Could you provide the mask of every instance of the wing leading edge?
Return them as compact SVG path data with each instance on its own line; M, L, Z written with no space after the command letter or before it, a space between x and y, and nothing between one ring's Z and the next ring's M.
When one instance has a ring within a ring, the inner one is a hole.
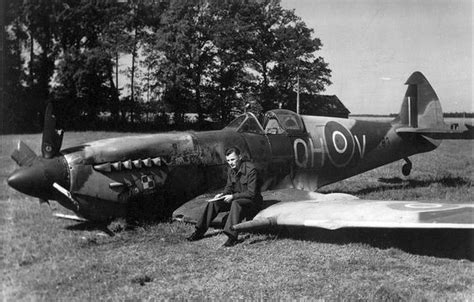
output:
M235 225L234 228L239 231L243 231L275 226L292 226L315 227L333 230L341 228L413 228L436 229L474 229L474 204L456 204L424 203L412 201L384 201L355 199L353 200L331 200L285 202L279 203L262 210L253 220Z

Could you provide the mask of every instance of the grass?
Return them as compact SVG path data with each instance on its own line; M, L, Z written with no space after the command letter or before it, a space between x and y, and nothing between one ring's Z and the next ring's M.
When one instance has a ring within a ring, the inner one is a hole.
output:
M191 243L184 240L193 230L191 225L164 222L120 231L110 238L92 226L53 218L48 207L7 187L5 178L16 167L9 157L19 137L39 152L40 135L1 136L0 163L0 186L1 264L2 301L94 300L205 299L303 299L393 301L473 300L472 232L355 230L325 231L284 230L274 234L243 234L244 241L233 248L225 249L220 247L226 236L216 230L201 241ZM472 201L473 142L459 141L446 141L436 151L412 157L413 167L412 175L407 178L401 176L401 163L394 163L323 188L323 192L344 192L368 199L397 199L452 202ZM100 138L124 135L115 133L78 132L66 134L64 147Z

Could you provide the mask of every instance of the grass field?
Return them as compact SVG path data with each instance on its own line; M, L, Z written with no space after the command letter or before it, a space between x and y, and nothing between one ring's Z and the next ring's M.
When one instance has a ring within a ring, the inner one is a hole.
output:
M220 248L226 237L216 230L203 240L191 243L184 239L192 230L191 226L180 223L162 222L116 233L114 237L106 236L93 226L53 218L48 207L7 187L6 178L16 167L9 157L18 139L22 139L39 153L40 134L0 136L0 176L1 276L3 301L32 300L137 300L160 299L303 299L397 301L473 301L473 232L443 231L397 231L367 230L317 231L310 233L300 230L290 230L276 234L244 234L245 241L230 249ZM368 199L382 199L471 202L473 198L473 142L461 141L445 141L436 151L412 157L413 167L411 177L401 177L401 161L323 188L321 192L344 192ZM71 146L82 142L125 134L97 132L66 133L64 147Z

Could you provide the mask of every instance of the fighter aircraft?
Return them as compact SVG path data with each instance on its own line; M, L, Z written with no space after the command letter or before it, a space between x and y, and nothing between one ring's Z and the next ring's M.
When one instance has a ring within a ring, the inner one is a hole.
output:
M379 122L317 116L300 115L288 110L279 109L267 111L261 124L252 112L243 113L222 130L202 132L174 132L121 137L95 141L61 150L62 132L55 129L55 118L50 105L46 110L42 146L42 156L37 156L27 145L20 141L12 157L20 167L9 176L7 184L19 191L44 201L55 200L76 214L77 218L95 221L105 221L130 214L133 208L143 206L147 200L156 206L152 209L145 206L145 212L173 210L174 218L193 222L208 193L224 187L227 169L224 152L229 146L237 146L246 158L254 163L260 172L265 199L275 204L264 210L254 219L235 227L243 230L267 225L301 225L323 227L331 229L350 226L371 227L442 227L473 228L473 206L469 204L447 205L412 202L364 201L346 194L323 195L313 191L321 187L401 159L406 160L401 173L408 175L413 167L408 156L434 150L443 139L473 139L472 126L465 128L445 124L438 96L421 72L415 72L407 80L408 87L398 116L392 122Z

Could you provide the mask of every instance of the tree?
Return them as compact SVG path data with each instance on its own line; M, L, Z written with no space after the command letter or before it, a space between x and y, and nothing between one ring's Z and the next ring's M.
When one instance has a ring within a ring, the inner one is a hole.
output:
M316 57L315 53L322 48L322 42L317 38L312 38L313 30L306 27L299 17L296 16L293 11L282 11L281 26L275 30L275 35L278 41L278 50L276 54L276 63L270 74L275 86L284 105L288 102L288 98L293 95L298 88L301 93L314 94L324 90L325 86L331 84L329 79L331 71L328 69L328 65L322 57Z
M330 71L322 58L314 56L321 46L320 40L312 37L313 32L292 11L284 10L276 0L253 1L177 1L171 1L170 7L165 15L163 27L154 37L147 52L149 62L153 62L154 77L168 90L166 101L181 103L173 108L186 111L196 111L201 119L206 112L226 123L231 117L231 113L243 105L243 96L253 94L260 102L265 111L274 108L282 101L290 97L295 89L298 76L305 92L318 93L329 83ZM179 92L175 99L169 97Z
M280 101L289 95L289 91L294 90L298 76L307 93L316 93L324 89L324 85L329 85L330 69L321 57L315 57L315 52L319 50L322 45L320 39L312 38L313 30L307 28L306 24L291 10L286 10L281 7L279 1L267 0L248 4L245 22L248 23L249 48L248 67L256 73L258 80L256 93L260 96L263 109L268 110L276 107Z
M232 117L233 111L237 108L243 108L244 104L243 95L247 94L248 90L251 90L253 78L245 69L248 47L247 35L248 25L243 22L240 17L241 12L245 4L240 1L233 1L225 2L219 1L211 5L211 13L214 17L216 21L214 26L215 30L213 38L213 42L216 48L216 56L210 71L210 79L209 84L206 88L206 93L211 101L209 107L211 115L219 120L223 125L229 123Z
M111 5L106 8L105 14L110 17L107 24L103 30L101 42L104 51L108 52L114 66L110 72L108 78L109 86L111 87L112 93L109 108L115 126L118 126L121 108L120 103L120 88L118 83L119 79L119 61L122 55L128 53L129 46L128 48L129 41L128 36L128 32L124 30L126 28L129 17L130 6L126 3L116 3L116 5Z
M50 99L50 82L54 73L55 67L55 61L57 57L57 52L54 43L54 36L57 25L55 16L57 16L63 7L62 3L57 1L39 0L29 0L22 3L19 9L16 22L25 28L27 34L22 38L25 45L28 45L29 54L27 84L28 103L38 118L38 123L41 124L43 120L44 109L47 103Z
M103 51L99 48L87 49L82 51L70 47L59 64L57 80L60 84L55 88L57 104L57 110L61 112L60 116L68 118L63 120L64 126L68 128L74 127L74 122L79 119L83 122L91 124L95 122L99 114L108 110L115 94L115 88L110 86L109 78L113 67L112 62L108 53Z
M149 62L160 60L159 66L154 75L156 79L160 79L160 83L166 87L165 100L178 111L178 116L188 110L196 111L200 120L203 120L209 100L205 98L204 90L210 79L209 72L216 54L216 48L212 41L215 30L215 20L209 9L210 3L206 1L189 1L177 0L171 2L163 18L164 24L151 41L146 52ZM169 98L179 92L176 98Z
M55 34L56 46L58 54L57 65L57 73L55 79L56 84L53 90L58 110L67 128L73 127L77 119L92 123L96 121L99 114L113 106L117 98L116 89L112 78L113 62L112 56L113 52L109 50L105 37L109 23L121 12L117 7L116 3L101 2L97 3L72 1L63 7L60 13L55 15L57 27Z
M19 131L30 131L34 129L34 123L36 119L36 112L28 105L25 88L22 84L25 81L26 75L23 70L22 66L24 62L21 56L21 41L25 39L26 34L19 23L17 22L16 17L19 11L19 4L15 1L3 1L0 10L5 12L5 19L1 19L4 23L2 27L1 43L2 47L1 58L1 79L0 94L1 92L0 117L1 123L0 133L7 133Z
M141 91L149 91L150 77L146 76L146 84L137 77L140 73L140 67L150 71L150 65L145 65L140 61L148 55L141 55L140 50L146 49L147 42L153 39L151 38L160 27L162 15L168 5L168 1L152 0L145 1L129 1L122 6L122 13L111 23L115 23L111 38L117 44L114 44L116 56L116 82L118 82L118 61L119 53L127 54L131 55L131 65L125 72L126 76L130 79L129 84L125 86L130 90L130 96L123 99L129 103L127 107L131 109L130 115L133 121L134 116L133 108L140 106L136 103L141 97ZM148 60L149 64L153 62Z
M120 116L134 118L138 102L155 99L164 103L145 108L165 108L174 113L175 122L183 122L185 112L196 112L201 122L207 115L226 123L250 100L254 103L259 102L263 110L273 109L280 102L284 103L295 93L297 78L304 93L318 93L329 83L330 71L322 58L316 55L322 44L293 11L284 10L277 0L224 1L214 0L154 0L118 2L114 1L26 0L18 3L6 0L15 11L8 20L10 68L28 67L22 72L11 74L18 78L13 90L25 100L27 120L42 119L45 102L54 100L60 117L72 128L81 119L93 124L102 113L110 113L116 123ZM118 83L118 64L120 57L131 55L131 63L128 70L130 96L123 96Z

